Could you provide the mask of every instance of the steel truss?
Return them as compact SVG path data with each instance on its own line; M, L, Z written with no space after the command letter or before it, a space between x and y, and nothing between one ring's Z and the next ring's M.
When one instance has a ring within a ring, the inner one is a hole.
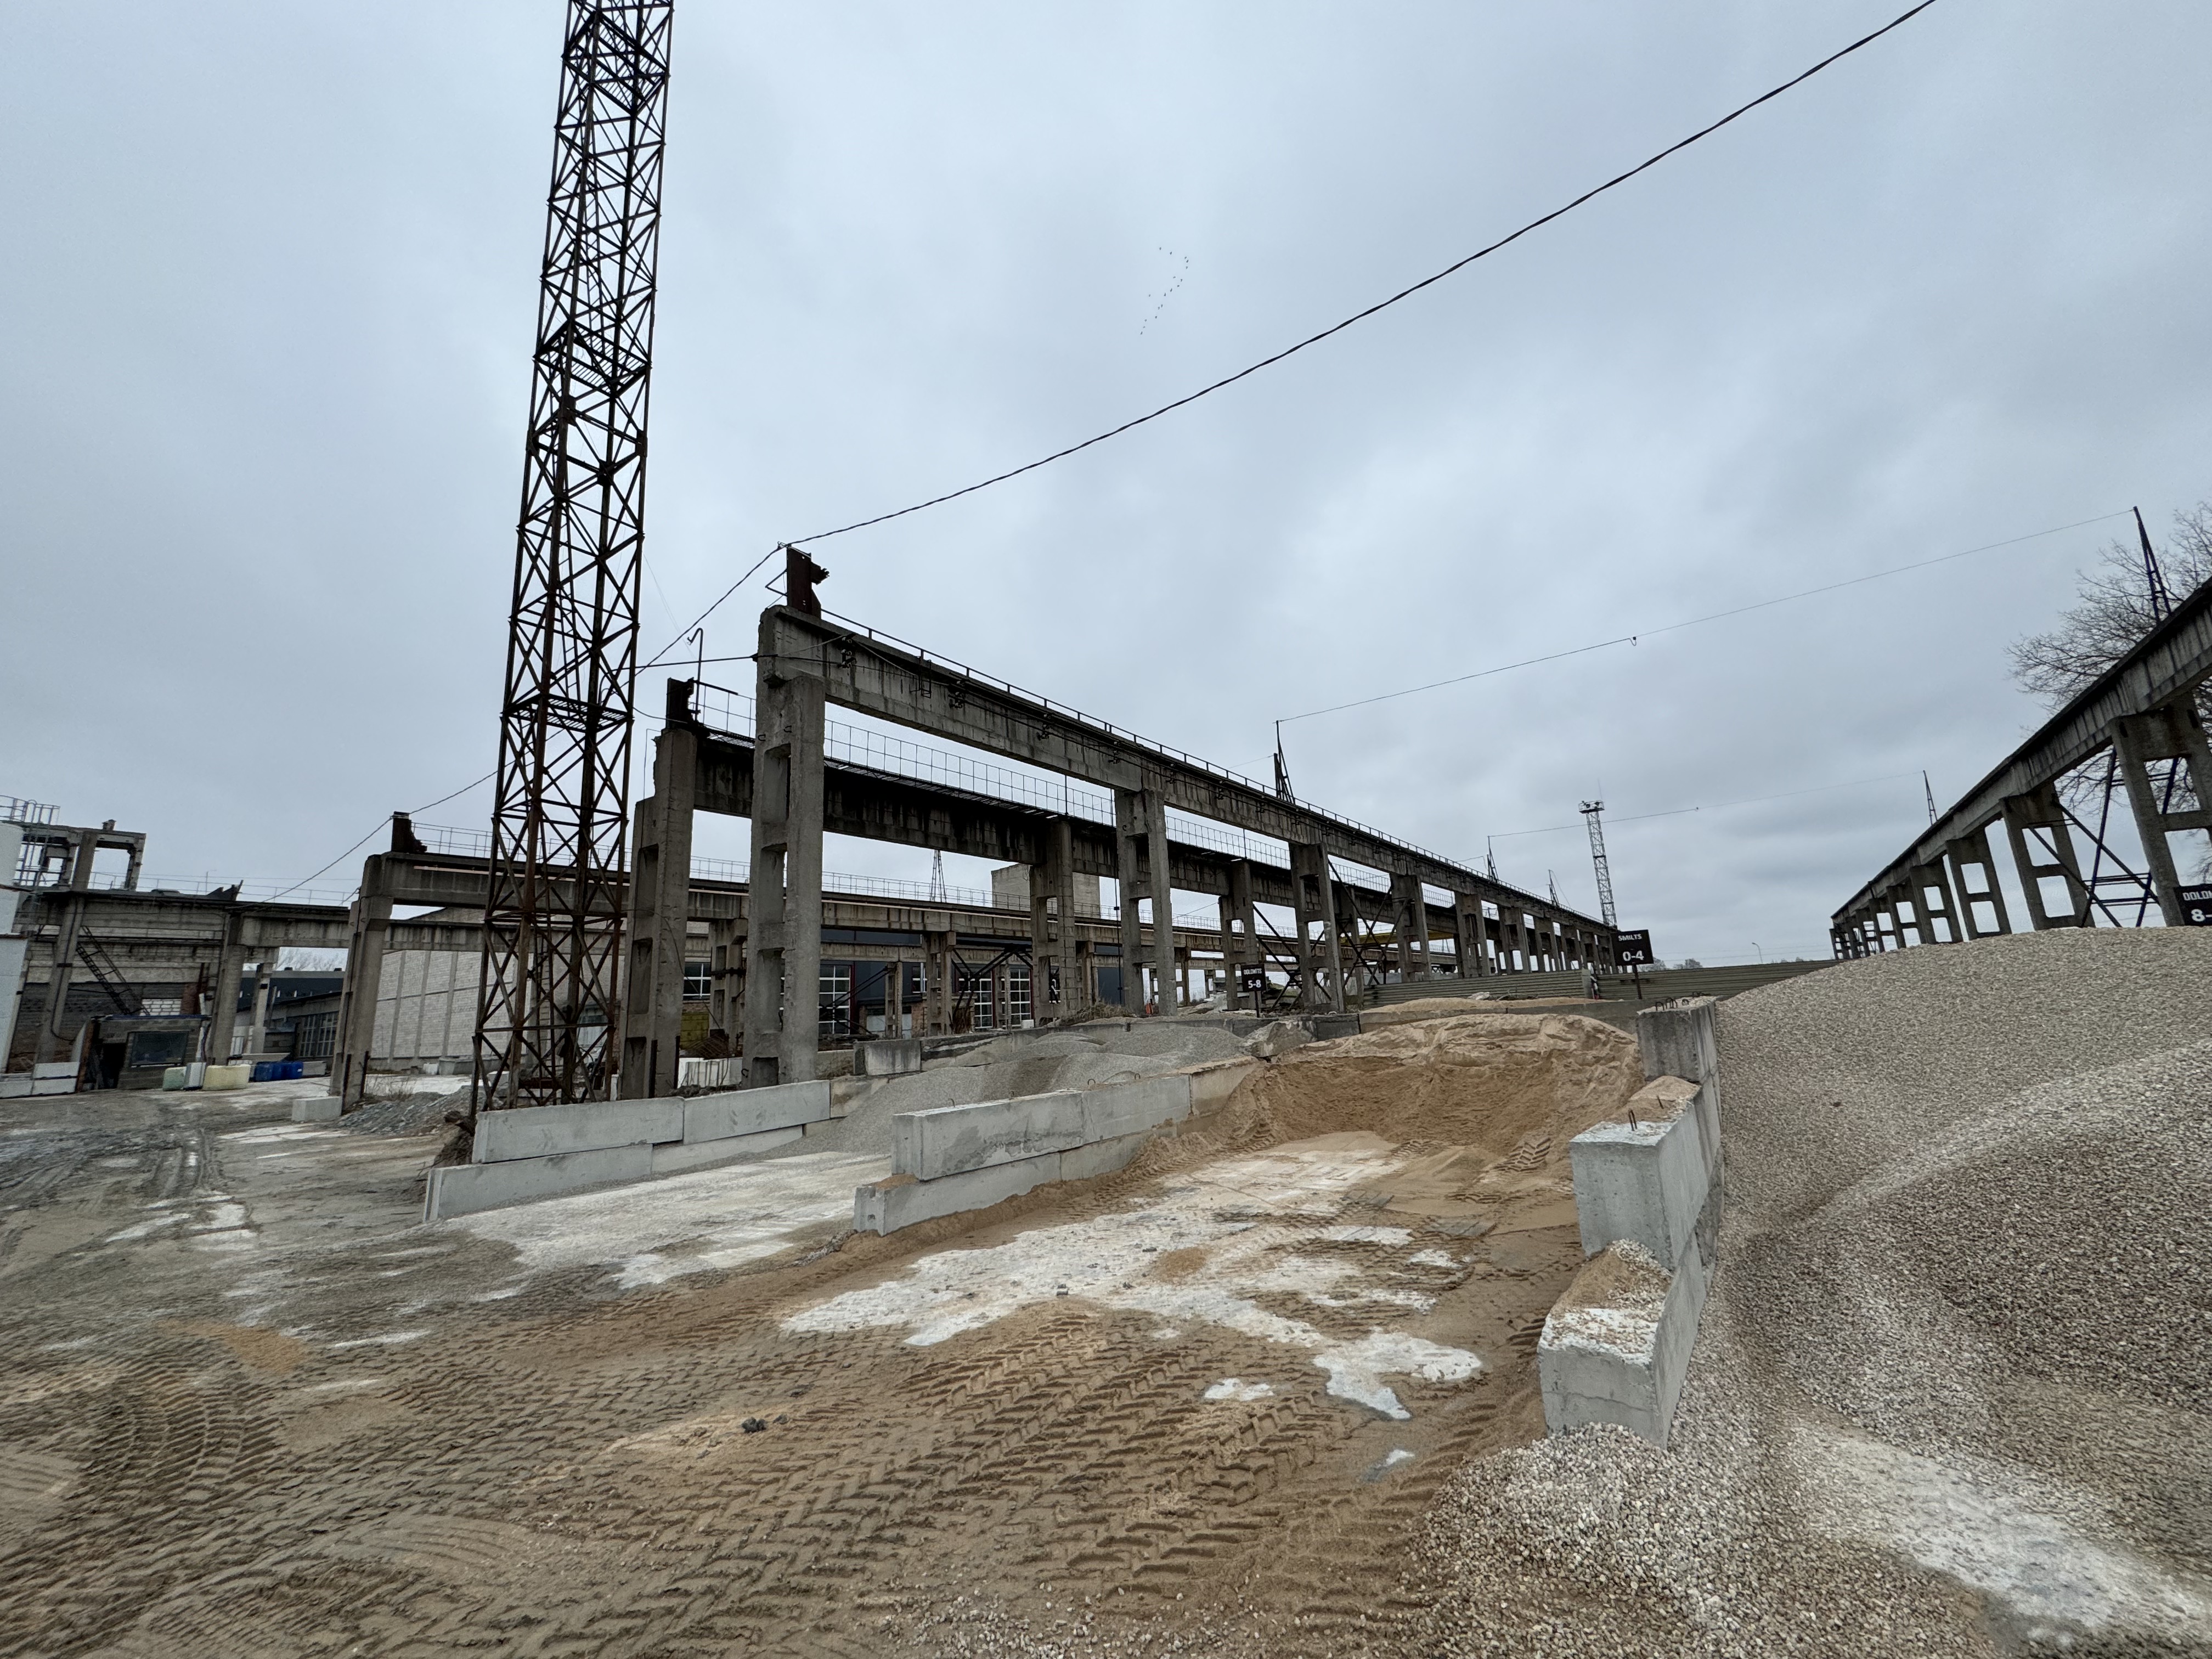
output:
M641 566L647 420L672 0L606 4L570 0L566 24L505 681L474 1064L477 1105L489 1109L603 1097L617 1048L629 762Z

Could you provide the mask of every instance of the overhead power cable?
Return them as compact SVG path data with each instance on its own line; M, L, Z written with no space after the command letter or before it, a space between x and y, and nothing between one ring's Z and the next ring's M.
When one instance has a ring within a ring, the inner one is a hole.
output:
M1396 699L1623 645L1635 646L1641 639L1666 634L1953 561L2125 516L2126 509L2079 521L1772 598L1717 612L1418 685L1376 695L1282 718L1280 725Z
M1466 257L1331 325L1241 369L1139 416L1032 461L971 484L896 510L795 539L799 543L818 541L887 522L956 500L1037 470L1122 434L1237 383L1335 335L1425 289L1620 185L1789 91L1898 28L1936 2L1922 0L1891 21L1827 56L1803 71L1641 161Z
M320 869L272 896L270 902L282 898L320 878L387 828L389 818L381 820L357 842ZM453 799L490 781L496 772L489 772L462 787L410 811L410 817Z

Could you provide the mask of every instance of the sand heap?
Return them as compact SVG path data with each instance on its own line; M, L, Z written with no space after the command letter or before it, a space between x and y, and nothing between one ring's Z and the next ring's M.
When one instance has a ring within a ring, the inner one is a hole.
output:
M1478 1461L1439 1498L1424 1551L1438 1601L1424 1653L2212 1653L2212 1261L2201 1240L2212 1101L2212 939L2179 930L2022 935L1874 958L1758 989L1723 1004L1720 1024L1729 1186L1720 1267L1668 1453L1602 1429Z
M1617 1113L1643 1080L1636 1043L1619 1030L1580 1015L1481 1013L1413 1022L1297 1049L1256 1076L1238 1092L1237 1106L1262 1115L1274 1137L1283 1139L1361 1129L1400 1144L1452 1143L1524 1164L1565 1167L1567 1142L1583 1129Z

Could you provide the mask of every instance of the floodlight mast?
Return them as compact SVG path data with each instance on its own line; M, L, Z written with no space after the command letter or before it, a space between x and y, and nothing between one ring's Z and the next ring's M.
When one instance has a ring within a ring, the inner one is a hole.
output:
M626 887L625 836L641 570L647 415L672 0L570 1L567 15L503 697L474 1056L475 1105L482 1109L605 1097L619 1049L619 979Z
M1618 916L1601 820L1605 803L1599 801L1582 803L1580 810L1586 817L1602 921L1608 928L1618 929Z

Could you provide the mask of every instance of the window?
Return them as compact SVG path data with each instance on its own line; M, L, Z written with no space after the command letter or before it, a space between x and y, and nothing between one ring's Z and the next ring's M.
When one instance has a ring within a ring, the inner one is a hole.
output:
M196 1034L183 1030L166 1031L137 1031L130 1036L126 1064L131 1067L167 1066L184 1064L190 1057Z
M819 981L819 1035L824 1042L850 1037L852 1029L852 969L849 963L823 963Z
M682 996L687 1001L709 1000L712 994L712 981L711 962L706 958L685 961Z

